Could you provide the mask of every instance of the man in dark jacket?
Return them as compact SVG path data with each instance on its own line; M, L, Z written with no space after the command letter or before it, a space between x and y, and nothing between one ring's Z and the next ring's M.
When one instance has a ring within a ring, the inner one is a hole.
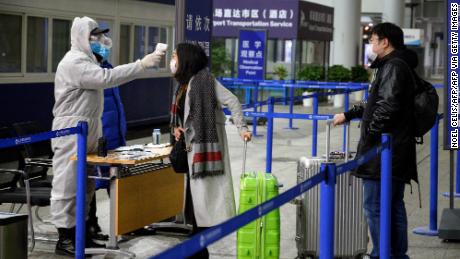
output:
M405 185L412 180L417 181L416 154L413 117L414 83L412 73L418 62L415 53L405 49L402 30L396 25L389 23L382 23L374 26L370 42L372 46L372 50L377 56L371 66L375 71L367 103L356 104L350 111L334 115L334 125L339 125L356 118L362 118L360 140L358 146L358 157L381 143L381 133L390 133L392 137L392 176L391 247L391 258L407 258L408 241L407 236L407 217L403 198ZM379 258L380 201L380 155L358 168L353 174L357 177L363 178L364 192L364 210L368 222L373 243L373 250L370 254L371 258Z

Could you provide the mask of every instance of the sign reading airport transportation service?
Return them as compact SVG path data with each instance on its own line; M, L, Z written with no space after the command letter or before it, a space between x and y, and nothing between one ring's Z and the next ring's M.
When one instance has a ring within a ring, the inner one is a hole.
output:
M293 39L297 37L298 23L298 14L299 0L294 0L214 0L213 29L213 36L218 37L238 37L239 29L266 29L272 38L283 39ZM200 4L202 7L204 4Z
M250 79L263 80L265 72L265 53L267 34L266 30L240 30L239 36L238 51L238 78L243 79Z
M212 20L213 0L187 0L185 10L185 42L196 44L200 46L204 49L207 56L210 57L210 47L212 35Z
M449 0L447 11L447 73L446 77L447 85L445 94L446 98L445 118L444 149L453 150L459 150L459 131L460 127L459 116L459 58L459 22L460 0Z

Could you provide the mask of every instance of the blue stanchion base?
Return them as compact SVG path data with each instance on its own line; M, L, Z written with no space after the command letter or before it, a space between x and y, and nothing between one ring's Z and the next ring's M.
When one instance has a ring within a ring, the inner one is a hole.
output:
M413 229L413 233L415 234L429 236L438 236L438 230L430 230L429 227L418 227Z
M282 129L289 130L297 130L300 128L294 127L286 127Z
M445 192L441 195L445 197L450 197L450 193L449 192ZM454 193L454 197L456 198L460 198L460 193Z

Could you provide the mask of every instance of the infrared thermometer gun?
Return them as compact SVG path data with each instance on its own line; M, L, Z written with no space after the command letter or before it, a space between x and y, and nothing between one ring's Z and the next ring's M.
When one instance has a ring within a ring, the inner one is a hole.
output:
M157 43L156 46L155 51L158 52L162 52L162 53L166 52L166 51L168 47L168 45L163 43Z

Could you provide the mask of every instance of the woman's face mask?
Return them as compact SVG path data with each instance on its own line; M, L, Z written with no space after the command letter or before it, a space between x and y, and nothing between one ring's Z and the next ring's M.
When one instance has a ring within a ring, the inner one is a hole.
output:
M174 53L173 56L170 62L170 69L172 74L175 75L177 71L177 63L176 56Z

